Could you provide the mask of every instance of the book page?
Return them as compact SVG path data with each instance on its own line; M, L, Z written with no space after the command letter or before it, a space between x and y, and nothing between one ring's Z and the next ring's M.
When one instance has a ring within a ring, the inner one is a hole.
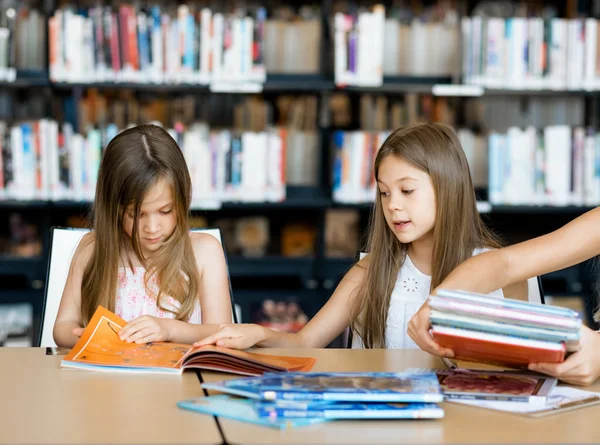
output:
M119 338L118 333L127 324L124 320L100 306L95 313L80 339L64 359L64 362L74 362L83 364L118 367L134 367L171 368L176 369L180 367L183 356L191 349L190 345L162 342L151 342L143 344L127 343Z

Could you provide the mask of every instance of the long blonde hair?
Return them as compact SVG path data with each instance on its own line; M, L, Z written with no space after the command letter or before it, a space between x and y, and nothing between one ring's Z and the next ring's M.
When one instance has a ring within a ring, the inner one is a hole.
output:
M487 247L494 248L501 246L499 240L484 224L477 211L475 194L466 157L456 134L450 126L438 123L422 123L399 128L389 135L379 150L374 163L374 174L377 181L380 165L389 155L400 158L428 174L434 187L436 206L436 220L433 231L434 241L432 267L431 291L438 286L454 268L473 255L474 249ZM385 332L391 295L400 269L406 257L408 245L401 243L387 225L381 201L381 195L377 193L371 217L366 251L370 254L365 276L352 304L352 331L360 336L365 348L385 348Z
M191 198L191 181L185 159L181 150L171 136L162 128L152 125L140 125L124 131L112 139L104 151L99 171L95 199L92 211L92 227L95 241L92 256L84 271L82 283L82 317L84 325L88 323L99 304L114 312L120 254L126 246L128 239L122 227L127 207L133 205L133 227L131 241L134 251L146 269L145 286L155 273L158 284L157 306L168 311L161 303L161 296L168 295L182 303L175 317L180 320L187 320L193 311L199 287L199 276L189 234L189 210ZM138 222L141 206L146 194L161 179L165 179L171 188L176 224L174 232L164 243L151 261L145 259L140 247L138 235ZM129 267L134 267L129 259Z

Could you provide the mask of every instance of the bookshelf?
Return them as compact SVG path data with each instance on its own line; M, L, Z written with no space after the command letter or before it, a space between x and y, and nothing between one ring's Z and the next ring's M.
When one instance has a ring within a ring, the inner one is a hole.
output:
M286 199L280 202L221 202L218 208L193 208L193 216L215 221L224 218L240 218L250 216L266 216L270 221L302 219L311 221L316 231L314 254L303 258L286 257L280 253L270 251L258 258L244 257L238 253L227 255L236 302L242 305L244 321L248 321L254 305L266 298L293 296L306 307L310 318L325 303L341 277L353 265L354 257L331 258L326 255L325 240L325 216L330 209L350 209L359 212L361 236L365 229L371 207L370 203L345 203L333 201L331 184L332 170L331 139L336 128L327 112L322 111L327 100L334 94L347 94L354 104L362 94L384 95L391 98L412 94L435 94L436 87L448 85L460 86L463 79L460 72L441 74L384 74L380 86L336 85L333 66L334 42L331 19L334 5L333 0L321 0L318 4L321 14L320 19L321 39L318 46L319 68L317 73L268 73L259 88L259 96L271 98L286 94L297 95L316 95L319 101L315 129L319 143L319 169L316 186L286 186ZM42 253L34 258L0 257L0 276L25 276L27 294L35 308L41 308L42 290L45 279L48 241L44 235L51 225L65 225L71 216L85 214L89 207L84 201L12 200L0 201L0 220L15 211L34 213L41 235ZM51 80L50 71L18 69L15 82L0 81L0 90L18 92L42 90L51 97L71 97L79 101L89 90L130 92L134 95L225 95L230 93L213 93L210 85L194 83L148 84L128 81L118 82L70 82ZM569 205L559 207L546 205L488 205L484 188L481 210L490 225L500 227L501 236L517 232L520 239L537 235L555 228L594 207ZM518 96L525 100L529 97L582 97L589 111L596 103L600 90L505 89L482 87L480 97ZM589 277L582 266L552 275L552 279L566 282L564 293L589 289ZM471 13L477 2L462 0L463 13ZM557 1L558 11L563 17L572 14L563 3ZM55 11L53 6L45 12L50 15ZM294 5L299 2L277 2ZM353 123L347 130L356 129ZM0 290L1 304L4 292ZM416 2L427 5L433 2Z

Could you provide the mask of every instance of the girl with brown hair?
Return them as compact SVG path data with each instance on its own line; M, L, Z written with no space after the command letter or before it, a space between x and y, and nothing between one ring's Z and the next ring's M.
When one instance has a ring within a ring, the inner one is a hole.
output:
M112 139L104 151L99 171L93 213L92 232L84 236L73 257L54 327L53 334L57 346L72 347L100 304L129 322L120 332L120 338L129 342L170 341L188 343L215 332L219 323L230 322L232 317L226 264L221 244L209 234L190 233L188 216L191 199L191 179L182 151L166 131L155 125L141 125L124 131Z
M432 290L461 262L487 249L500 247L498 241L481 221L476 206L476 200L466 157L454 131L447 125L425 123L400 128L393 132L382 145L375 159L374 172L378 190L372 215L367 248L368 255L350 269L326 304L306 326L296 334L281 333L255 325L222 325L218 332L196 343L198 345L215 343L220 346L243 349L254 345L268 347L325 347L350 325L353 335L353 347L380 348L416 348L406 331L408 322L426 300ZM502 297L502 289L493 293ZM512 296L515 291L521 284L510 290Z

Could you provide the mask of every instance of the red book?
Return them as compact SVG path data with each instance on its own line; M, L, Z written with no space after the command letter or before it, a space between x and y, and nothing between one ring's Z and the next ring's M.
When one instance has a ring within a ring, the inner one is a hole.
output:
M477 362L481 362L518 368L526 367L530 363L563 363L566 353L565 343L555 343L493 334L439 326L434 326L431 331L435 340L439 345L453 350L455 359Z

